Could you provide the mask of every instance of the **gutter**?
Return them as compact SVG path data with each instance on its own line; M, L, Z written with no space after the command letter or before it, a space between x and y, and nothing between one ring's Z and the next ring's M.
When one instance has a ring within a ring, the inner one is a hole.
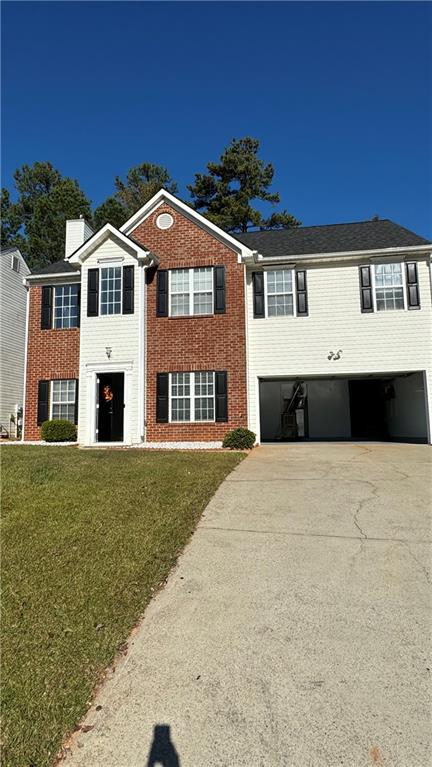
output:
M251 256L246 256L245 261L247 265L260 264L266 265L283 263L288 264L303 262L327 262L331 259L336 260L352 261L366 259L372 260L378 258L399 256L403 259L404 256L408 257L415 254L431 256L432 252L432 245L419 245L421 246L398 247L357 251L340 251L328 253L296 254L280 256L265 256L257 251L252 251Z

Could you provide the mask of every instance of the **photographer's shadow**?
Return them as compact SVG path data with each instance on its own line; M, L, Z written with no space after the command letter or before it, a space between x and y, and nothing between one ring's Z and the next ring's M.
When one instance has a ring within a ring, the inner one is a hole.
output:
M180 760L176 749L171 740L170 731L170 726L165 724L159 724L154 726L153 741L150 750L147 762L146 767L180 767Z

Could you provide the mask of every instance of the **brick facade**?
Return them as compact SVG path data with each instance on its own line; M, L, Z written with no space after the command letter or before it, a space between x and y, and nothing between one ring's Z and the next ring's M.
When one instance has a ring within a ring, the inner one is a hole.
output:
M29 316L27 362L27 375L26 379L24 436L25 440L40 440L40 429L37 425L38 395L38 380L74 379L79 377L79 329L61 329L41 330L41 305L42 289L39 285L29 288Z
M212 316L172 318L156 316L156 279L154 274L148 285L147 296L147 335L146 434L148 441L220 441L228 429L247 425L246 364L244 266L238 263L237 253L165 203L160 207L130 234L133 238L155 253L162 269L225 265L226 313ZM226 370L228 379L228 423L156 423L156 373L184 371ZM168 212L174 217L174 224L169 230L160 230L156 225L156 217L164 212Z

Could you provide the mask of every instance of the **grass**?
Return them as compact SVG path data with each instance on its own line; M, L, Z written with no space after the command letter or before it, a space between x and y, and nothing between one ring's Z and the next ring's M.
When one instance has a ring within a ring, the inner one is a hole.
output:
M205 506L224 477L244 458L240 453L205 453L122 451L82 451L75 448L16 446L2 448L2 651L3 765L7 767L46 767L52 763L63 739L85 712L92 690L152 596L152 590L165 579L177 556L189 538Z

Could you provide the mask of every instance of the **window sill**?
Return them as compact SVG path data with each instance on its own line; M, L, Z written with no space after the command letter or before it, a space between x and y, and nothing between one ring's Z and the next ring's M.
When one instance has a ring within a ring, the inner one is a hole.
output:
M194 319L198 319L213 318L220 315L217 315L213 313L214 314L208 314L186 315L170 315L164 319L175 320L181 320L188 319L186 320ZM162 317L158 317L158 319L163 319Z

